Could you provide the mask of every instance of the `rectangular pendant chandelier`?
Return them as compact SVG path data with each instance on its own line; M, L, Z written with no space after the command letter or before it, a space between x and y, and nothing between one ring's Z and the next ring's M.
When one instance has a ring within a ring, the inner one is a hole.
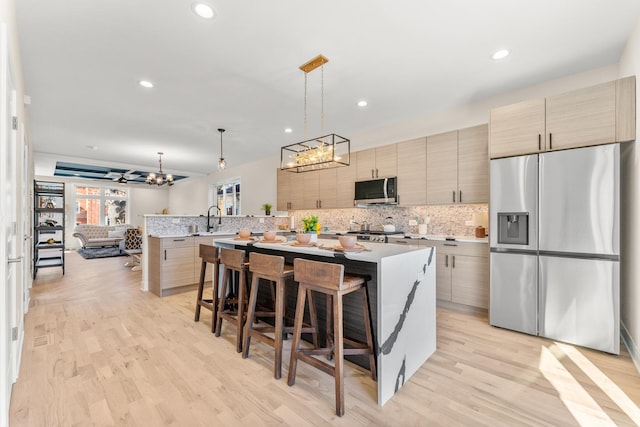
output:
M350 165L350 140L335 134L329 134L324 136L296 143L281 147L281 169L284 170L297 173Z
M299 173L350 165L350 140L333 133L281 147L281 170ZM306 140L307 128L307 74L319 67L323 69L328 60L324 55L319 55L299 67L305 74L304 122L304 136ZM321 133L324 133L324 74L322 71L321 90Z

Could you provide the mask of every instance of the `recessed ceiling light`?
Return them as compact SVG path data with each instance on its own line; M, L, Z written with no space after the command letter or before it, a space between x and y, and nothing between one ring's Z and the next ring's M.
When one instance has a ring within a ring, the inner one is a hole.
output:
M97 150L98 148L97 146L93 145L86 145L85 147L88 149L93 150Z
M491 58L495 60L502 59L509 55L509 50L503 49L495 52L491 57Z
M213 8L209 5L205 3L196 2L198 3L192 3L192 8L193 12L197 14L199 16L206 19L210 19L214 18L215 14Z
M357 103L358 108L359 107L364 107L368 105L368 102L364 100L362 100Z
M294 131L290 128L286 128L283 130L287 133L291 133Z
M139 83L139 85L145 88L153 88L154 86L152 82L145 80L140 80Z

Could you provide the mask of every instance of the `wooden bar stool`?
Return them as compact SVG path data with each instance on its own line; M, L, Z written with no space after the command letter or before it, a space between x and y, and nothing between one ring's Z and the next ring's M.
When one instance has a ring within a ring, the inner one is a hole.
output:
M195 315L195 321L198 322L200 318L201 307L211 310L212 316L211 332L214 333L217 318L218 292L219 260L218 248L210 245L200 244L199 247L199 255L202 260L199 284L198 288ZM204 299L203 294L207 263L213 264L214 269L212 279L212 299Z
M340 264L326 263L296 258L294 262L294 279L299 282L299 287L288 377L288 385L292 386L295 382L297 361L301 360L335 377L336 411L337 416L344 416L344 355L368 354L372 379L376 380L375 354L369 313L366 283L364 277L344 276L344 266ZM323 293L332 300L332 311L326 315L333 318L333 329L334 343L333 347L303 349L299 348L301 328L304 312L305 296L308 290ZM367 343L343 338L343 295L362 290L364 324ZM333 356L334 366L321 359L313 357L318 355ZM346 343L350 348L343 348Z
M242 338L245 315L245 306L247 279L247 275L249 267L249 263L245 262L245 252L241 250L221 248L220 253L219 262L224 265L220 297L218 303L215 334L218 338L221 334L222 320L225 319L237 327L236 349L237 353L242 351ZM225 310L225 304L227 304L227 294L230 287L231 278L234 272L238 272L239 276L237 302L237 309L230 308Z
M284 257L251 252L249 256L252 279L243 340L243 358L248 358L251 339L252 336L273 347L275 351L274 370L274 377L279 380L281 376L283 338L284 332L293 328L284 328L285 300L285 285L287 280L293 278L293 267L284 264ZM275 285L274 311L256 311L260 279L264 279ZM313 301L310 295L309 308L311 319L311 326L302 328L301 332L309 332L313 334L314 343L317 347L317 318ZM253 320L257 317L274 317L274 326L256 326ZM265 334L274 333L273 338Z

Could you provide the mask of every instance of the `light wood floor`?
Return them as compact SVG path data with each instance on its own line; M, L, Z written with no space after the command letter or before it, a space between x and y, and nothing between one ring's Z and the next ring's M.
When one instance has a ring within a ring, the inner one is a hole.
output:
M63 279L57 269L41 270L33 286L31 306L26 318L26 332L21 370L13 391L10 413L10 426L75 426L100 425L153 426L283 425L300 426L323 425L351 426L366 425L471 425L508 426L637 425L640 421L640 377L625 351L618 357L491 327L485 317L439 308L437 320L437 352L384 408L375 405L375 385L366 372L347 362L346 413L341 419L334 415L333 378L301 363L295 387L287 387L286 376L289 350L285 349L282 381L272 379L272 350L258 341L252 343L250 358L244 361L234 350L234 328L223 328L223 337L216 339L210 332L210 314L205 309L200 324L193 321L195 292L161 298L139 291L141 274L124 267L125 258L85 260L72 252L68 257L67 272Z

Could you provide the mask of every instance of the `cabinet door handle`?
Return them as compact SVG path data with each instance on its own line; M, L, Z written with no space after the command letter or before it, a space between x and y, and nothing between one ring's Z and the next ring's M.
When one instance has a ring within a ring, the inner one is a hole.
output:
M318 201L319 205L319 208L322 208L321 201L321 200Z
M549 133L549 149L552 150L552 133Z
M457 244L449 243L445 243L442 245L447 246L457 247L458 246Z
M174 242L178 242L185 241L185 239L173 239Z
M539 132L538 137L538 150L541 151L541 135Z
M375 171L376 177L377 179L379 177L378 173L378 169L376 167Z
M452 191L452 200L454 204L456 200L456 192L454 191Z
M463 191L459 190L459 203L462 203L462 192Z
M445 267L446 267L450 266L448 264L448 255L445 255Z
M455 255L452 255L452 268L455 268Z
M167 252L165 248L164 253L164 259L166 262L167 258Z

